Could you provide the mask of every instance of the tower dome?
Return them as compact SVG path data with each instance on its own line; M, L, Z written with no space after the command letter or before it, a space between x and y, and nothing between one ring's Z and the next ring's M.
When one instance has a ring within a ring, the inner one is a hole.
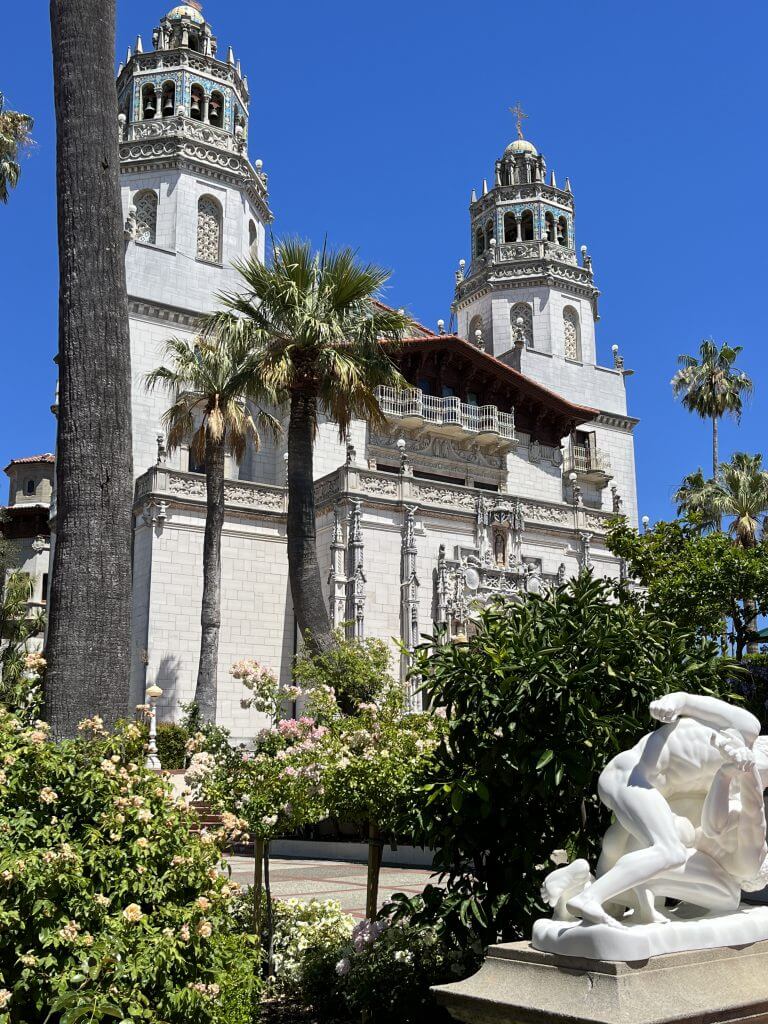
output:
M527 154L531 156L538 156L538 151L534 145L529 141L523 138L518 138L507 146L504 156L513 156L523 154Z
M203 24L205 20L200 9L189 4L181 4L171 9L166 16L171 21L179 20L183 18L188 18L189 20L198 24Z

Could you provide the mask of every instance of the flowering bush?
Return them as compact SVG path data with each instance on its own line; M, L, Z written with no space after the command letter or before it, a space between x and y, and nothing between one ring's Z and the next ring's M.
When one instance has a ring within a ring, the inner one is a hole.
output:
M141 727L128 723L109 736L97 717L83 724L78 740L57 744L49 742L47 727L39 721L30 726L0 709L0 987L3 1004L0 1020L20 1022L44 1019L53 1006L52 1021L87 1010L90 1021L112 1016L121 1020L197 1024L224 1021L222 1007L240 1007L227 1023L247 1024L254 1019L259 955L252 939L232 934L228 909L234 889L220 872L222 835L191 836L189 815L164 780L141 766Z
M294 678L304 692L312 697L319 692L331 690L342 713L355 714L359 704L375 700L393 681L390 675L390 654L386 643L376 639L359 640L347 638L341 628L335 632L335 644L328 650L317 654L307 647L297 656L294 667Z
M467 971L460 952L446 949L433 929L401 925L389 926L384 921L364 921L357 925L347 942L332 949L321 949L306 956L300 972L299 996L303 1002L313 1007L325 1019L363 1019L373 1024L388 1024L395 1020L406 1024L447 1022L451 1019L436 1004L429 990L431 985L452 981L466 975Z
M252 696L241 700L241 705L244 709L252 708L271 717L275 716L279 695L279 686L278 681L274 673L260 664L254 659L242 659L233 664L230 670L230 674L241 682L250 692Z
M274 976L271 983L276 994L299 1000L302 994L304 969L308 961L331 952L335 954L350 938L353 930L354 920L351 916L344 914L339 903L333 900L322 901L312 900L307 902L294 899L283 901L274 901L274 915L273 958Z

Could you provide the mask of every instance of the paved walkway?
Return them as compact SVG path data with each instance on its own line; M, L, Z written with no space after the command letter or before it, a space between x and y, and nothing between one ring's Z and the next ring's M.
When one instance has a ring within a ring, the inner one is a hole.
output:
M273 897L286 899L292 897L304 900L316 899L320 900L333 899L340 903L344 911L361 920L365 917L366 887L367 868L365 864L335 861L291 859L272 857L270 861L270 878ZM431 878L436 881L429 871L421 868L382 867L380 878L379 905L383 905L396 891L413 895L420 893ZM228 859L234 880L244 887L253 882L253 863L250 858L234 856Z

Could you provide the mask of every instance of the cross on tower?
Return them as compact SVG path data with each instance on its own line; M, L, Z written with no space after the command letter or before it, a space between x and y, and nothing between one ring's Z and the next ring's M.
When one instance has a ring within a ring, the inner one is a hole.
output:
M511 113L515 116L517 123L517 131L519 139L523 139L522 120L529 116L524 111L519 100L514 107L509 108Z

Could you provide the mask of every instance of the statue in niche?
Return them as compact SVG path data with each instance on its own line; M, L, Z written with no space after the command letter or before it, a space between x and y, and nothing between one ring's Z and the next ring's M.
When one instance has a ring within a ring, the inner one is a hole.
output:
M549 874L541 895L555 907L557 920L539 920L534 927L533 943L538 949L570 955L638 961L656 954L768 940L768 907L740 905L741 891L762 889L768 882L768 850L763 792L768 782L768 736L760 736L760 722L747 711L714 698L677 692L652 701L649 713L662 725L608 763L598 782L599 797L616 817L604 838L594 881L583 859ZM666 898L681 901L673 910L665 907Z
M506 564L506 539L504 534L501 530L495 531L494 540L494 554L496 565L503 568Z

